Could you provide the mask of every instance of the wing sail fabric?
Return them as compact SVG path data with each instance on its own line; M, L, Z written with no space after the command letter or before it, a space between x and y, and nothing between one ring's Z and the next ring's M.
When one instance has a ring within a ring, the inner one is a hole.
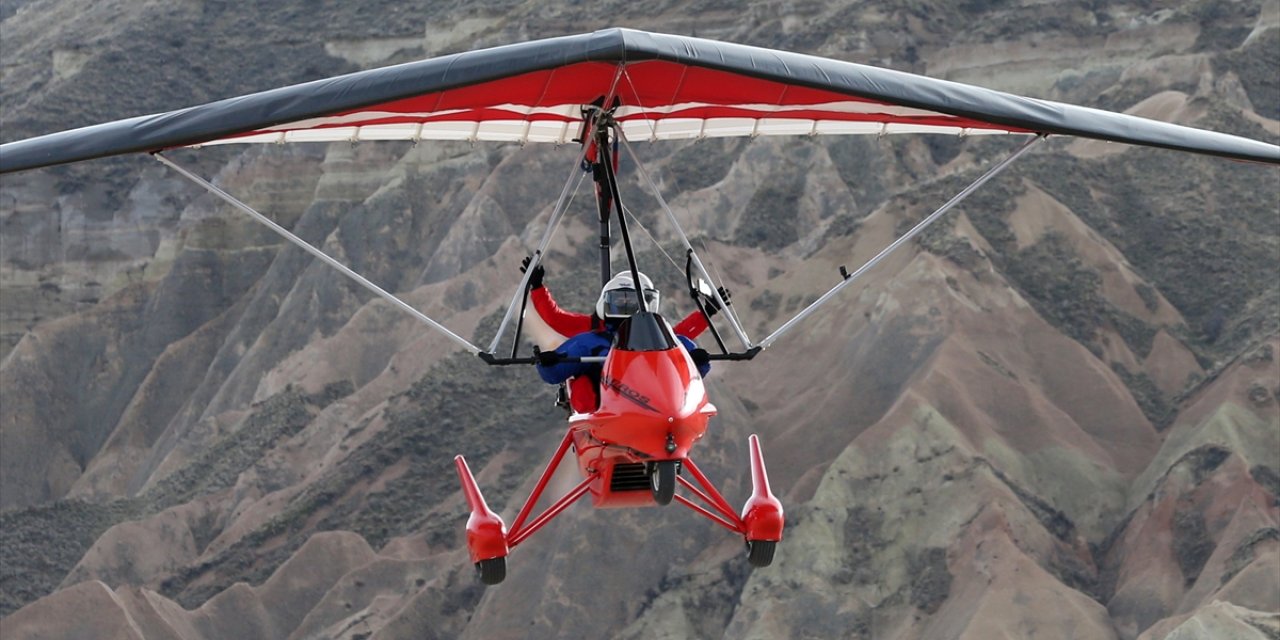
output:
M648 60L624 64L586 62L375 105L362 109L282 124L203 143L398 140L431 139L569 143L580 134L583 106L612 94L622 101L615 115L629 138L655 140L721 136L923 132L958 133L1031 133L1026 129L997 125L927 110L893 105L731 73L658 60Z
M212 144L392 140L471 140L567 143L579 136L583 106L605 97L620 101L615 115L629 139L655 140L734 136L918 133L1071 135L1280 165L1280 147L1249 139L1122 114L1029 98L912 74L800 54L678 36L614 29L463 53L297 85L165 113L103 124L0 145L0 173L127 153Z

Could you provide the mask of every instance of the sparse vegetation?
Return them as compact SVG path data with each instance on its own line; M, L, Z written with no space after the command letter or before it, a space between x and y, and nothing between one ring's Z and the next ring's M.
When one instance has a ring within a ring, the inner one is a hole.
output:
M1232 454L1229 450L1216 445L1203 445L1186 453L1175 463L1174 467L1181 466L1189 471L1194 485L1199 485L1223 463Z
M1135 286L1136 292L1142 300L1146 309L1150 312L1154 312L1158 310L1159 306L1159 301L1158 294L1154 288L1145 283L1140 283Z
M1255 465L1249 469L1250 475L1254 480L1268 491L1273 497L1273 501L1280 501L1280 474L1274 469L1266 465Z
M1101 293L1101 278L1096 272L1083 265L1065 241L1057 234L1049 233L1036 243L1007 257L1004 262L1008 274L1026 295L1033 306L1052 324L1076 340L1087 345L1097 340L1097 331L1105 321L1109 305Z
M797 241L799 237L799 224L796 214L797 206L803 194L804 182L788 172L771 173L753 195L744 212L737 231L736 241L747 246L758 247L767 251L777 251Z
M236 431L226 435L202 450L190 463L161 480L141 497L157 510L187 502L200 495L211 493L233 486L238 476L255 463L267 451L283 440L301 431L315 416L315 412L336 400L350 394L355 389L349 380L327 386L321 393L314 396L306 396L291 387L261 403Z
M946 549L934 547L920 550L909 559L908 570L911 577L909 601L912 605L926 613L935 613L948 596L953 578L948 569L946 559Z
M477 366L472 356L460 353L445 360L406 391L389 399L381 419L386 423L379 432L337 464L336 468L300 494L276 517L205 564L188 568L163 584L163 591L188 606L196 606L237 580L261 583L315 531L350 530L363 535L375 549L393 537L421 530L438 542L453 544L466 513L441 514L437 509L442 499L458 490L457 480L450 467L452 456L463 452L477 469L505 446L538 446L540 434L550 443L560 420L548 408L554 396L525 368ZM497 486L485 486L486 498L494 509L502 509L530 469L522 467L503 473ZM393 465L405 470L387 481L383 490L369 490L369 483L385 476ZM491 334L500 318L492 315L477 332ZM283 544L272 543L283 537Z
M1139 407L1153 426L1160 430L1167 428L1172 422L1175 416L1174 407L1145 372L1131 372L1119 362L1112 362L1111 366L1132 394Z
M843 529L843 542L847 552L844 565L837 570L833 578L837 583L865 585L874 583L878 575L872 563L879 551L887 544L881 537L880 530L883 524L883 514L873 509L860 505L856 505L847 511Z
M1151 283L1134 287L1149 311L1158 309L1157 287L1191 323L1190 332L1170 328L1187 342L1204 367L1229 356L1280 328L1280 319L1273 312L1280 290L1270 266L1279 230L1274 214L1274 196L1245 185L1259 183L1249 169L1228 175L1218 165L1183 155L1169 154L1136 164L1120 158L1090 162L1078 160L1047 160L1033 156L1012 171L1031 179L1078 214L1122 250ZM1049 322L1099 355L1103 352L1099 328L1112 327L1137 357L1149 355L1157 328L1122 310L1102 295L1100 276L1081 261L1063 237L1051 232L1027 248L1017 250L1006 218L1022 188L1007 178L987 185L962 205L970 220L996 250L990 259ZM917 239L922 247L970 269L983 257L942 221ZM1120 374L1146 414L1158 426L1168 425L1177 411L1145 374L1124 371ZM1229 182L1240 181L1240 187L1203 195L1194 184L1176 177L1206 170ZM914 209L916 201L956 190L972 176L955 176L901 198L904 206ZM1246 136L1267 137L1219 109L1215 118L1231 120ZM905 231L910 220L900 223L899 233Z
M1244 2L1235 2L1228 0L1199 0L1179 9L1173 20L1186 20L1201 27L1194 47L1194 51L1229 51L1240 46L1251 31L1250 23L1256 19L1262 4L1256 0Z
M897 141L883 141L879 144L858 136L837 136L824 141L826 149L842 179L849 190L856 207L852 215L839 218L833 222L831 233L835 235L848 235L854 233L861 220L889 197L896 185L889 184L891 167L897 151L902 148L902 143Z
M1275 242L1280 233L1275 216L1275 194L1260 192L1254 185L1265 183L1252 167L1230 167L1180 154L1153 154L1142 162L1126 162L1124 155L1101 162L1066 160L1067 167L1033 158L1026 163L1027 171L1042 188L1071 208L1124 253L1132 265L1184 315L1191 327L1190 346L1201 356L1226 357L1273 329L1274 306L1248 304L1252 300L1271 300L1280 284L1274 279ZM1212 193L1203 192L1200 181L1186 181L1182 175L1211 175L1216 185ZM1241 318L1234 323L1248 328L1236 335L1225 326L1228 318Z
M1145 358L1150 354L1157 329L1109 303L1107 313L1107 317L1111 325L1119 334L1131 351L1140 358Z
M104 531L121 522L141 519L200 496L230 487L238 476L280 440L296 433L308 424L318 410L351 391L351 383L338 383L312 397L290 388L262 402L241 424L241 428L215 442L189 464L159 482L155 489L135 498L99 503L70 499L0 514L0 618L53 590ZM211 530L201 533L206 540L216 535Z
M1223 574L1220 579L1220 584L1224 585L1256 559L1258 546L1269 542L1280 541L1280 531L1273 527L1267 527L1255 531L1236 548L1226 562Z
M1214 544L1208 533L1202 512L1189 507L1178 509L1175 513L1172 526L1174 552L1187 587L1194 583L1214 549Z
M1274 62L1275 51L1280 50L1280 28L1273 27L1259 35L1245 47L1212 58L1215 72L1220 73L1233 72L1239 77L1254 109L1258 114L1271 119L1280 119L1280 78L1276 77ZM1238 37L1235 33L1228 37Z
M1096 570L1082 559L1078 554L1062 545L1055 546L1055 548L1046 568L1064 584L1089 596L1100 602L1104 602L1100 589L1100 581Z
M750 301L749 308L755 311L765 314L767 318L771 319L776 316L782 303L782 296L778 293L767 289L762 291Z
M672 180L675 194L707 188L723 180L739 156L742 146L740 140L730 139L714 139L686 143L674 152L666 163L666 175Z
M920 244L930 252L944 257L962 268L972 271L978 268L983 262L985 255L971 244L968 240L952 234L942 233L931 234L925 231L919 238Z
M1009 488L1046 529L1059 540L1065 542L1071 542L1076 533L1075 525L1066 514L1055 508L1047 501L1028 490L1012 480L1003 471L984 459L978 457L977 461L988 469Z
M1018 376L1006 367L989 355L979 350L977 354L982 361L996 370L1002 375L1012 380L1018 380Z
M119 522L143 517L148 511L140 501L122 500L99 504L76 499L68 499L45 505L0 513L0 617L4 617L26 604L53 591L103 532Z

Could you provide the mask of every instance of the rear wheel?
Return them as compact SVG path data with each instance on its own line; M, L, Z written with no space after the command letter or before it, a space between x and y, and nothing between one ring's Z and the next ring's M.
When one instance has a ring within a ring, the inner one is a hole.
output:
M505 557L492 558L494 559L481 560L475 564L476 569L481 582L487 585L495 585L501 583L505 578L506 571L505 562Z
M777 541L747 540L748 558L751 565L755 567L766 567L770 565L773 559L777 544Z
M677 479L678 461L673 461L654 462L650 469L650 481L653 498L658 505L666 505L670 503L674 496Z

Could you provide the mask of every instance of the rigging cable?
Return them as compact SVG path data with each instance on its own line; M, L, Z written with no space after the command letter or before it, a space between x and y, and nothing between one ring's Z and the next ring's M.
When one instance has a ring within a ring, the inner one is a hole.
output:
M628 139L622 135L620 128L618 137L636 165L637 172L653 194L675 229L681 241L687 250L693 251L693 247L675 215L661 194L656 185L643 166ZM726 302L718 291L713 289L714 296L724 311L731 327L746 349L750 349L754 346L751 342L732 307ZM711 277L695 250L693 256L695 265L703 278L709 281L715 280Z
M543 254L568 207L568 200L570 193L570 185L574 183L574 176L578 176L577 185L581 184L582 176L579 172L579 165L586 154L587 146L583 145L582 149L572 166L545 232L542 237L530 263L524 273L499 326L498 330L488 348L488 353L495 353L498 345L514 311L526 293L528 282L534 269L538 264ZM571 191L576 195L577 187Z

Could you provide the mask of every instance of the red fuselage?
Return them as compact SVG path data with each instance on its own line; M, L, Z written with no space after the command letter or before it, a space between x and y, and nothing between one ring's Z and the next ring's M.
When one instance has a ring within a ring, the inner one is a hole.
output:
M594 507L623 507L655 504L643 471L645 463L687 458L690 448L705 434L709 418L717 413L715 407L708 401L703 381L688 353L677 343L676 347L655 351L634 351L612 348L602 369L599 409L591 413L571 415L569 422L576 455L583 478L596 477L590 486Z
M468 551L485 584L498 584L505 575L505 559L509 552L589 492L596 508L639 507L677 502L744 538L752 566L768 566L784 525L782 505L771 493L758 440L754 434L748 438L753 492L741 511L737 513L689 456L691 447L704 435L716 408L708 402L703 382L691 357L659 315L640 313L641 323L620 325L609 353L602 364L598 409L569 416L569 429L508 530L502 518L488 507L463 456L455 456L455 465L471 514L466 527ZM572 447L584 479L534 518L533 511L558 466ZM675 492L678 485L686 494Z

